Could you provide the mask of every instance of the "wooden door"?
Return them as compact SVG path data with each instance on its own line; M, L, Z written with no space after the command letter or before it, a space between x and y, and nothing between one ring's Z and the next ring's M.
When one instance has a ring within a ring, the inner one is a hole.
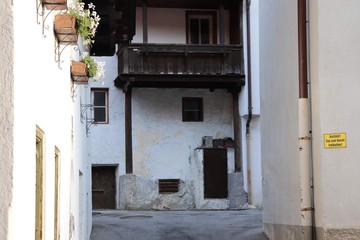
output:
M227 185L228 181L227 164L227 149L204 149L204 198L228 198L228 192Z
M92 203L93 209L115 209L115 192L116 194L115 187L116 186L115 179L115 173L116 167L107 166L105 167L92 167Z

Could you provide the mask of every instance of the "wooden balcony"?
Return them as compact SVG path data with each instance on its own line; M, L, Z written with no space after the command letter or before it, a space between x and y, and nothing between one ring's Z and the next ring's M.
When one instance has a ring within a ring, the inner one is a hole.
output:
M238 45L200 45L178 44L132 44L121 47L118 52L119 62L119 76L116 80L116 86L124 88L129 86L134 87L155 87L159 88L163 87L186 88L205 88L216 89L214 88L240 89L244 84L243 48Z

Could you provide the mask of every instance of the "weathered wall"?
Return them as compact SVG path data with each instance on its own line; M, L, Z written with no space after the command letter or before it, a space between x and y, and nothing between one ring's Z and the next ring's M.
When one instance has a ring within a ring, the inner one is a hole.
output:
M192 173L191 162L193 158L193 150L201 145L201 138L210 134L214 137L223 137L228 136L233 137L232 122L232 102L230 94L220 91L226 98L221 97L218 92L212 93L202 90L177 89L177 90L134 89L132 94L133 104L133 132L134 166L135 182L140 183L143 177L152 183L159 178L166 178L165 175L185 179L192 179ZM125 173L124 146L124 95L120 90L113 87L113 81L117 76L115 58L108 58L106 68L111 65L107 71L107 76L105 82L101 87L109 88L110 123L92 126L90 137L91 145L90 156L92 164L99 165L111 165L118 166L117 176L117 186L121 185L118 177ZM148 8L148 30L150 43L186 43L185 9L160 9ZM215 118L203 123L181 123L181 96L192 96L197 92L206 93L208 103L211 107L207 109L209 116L214 114L220 115ZM258 180L253 182L255 205L261 206L261 170L259 144L260 146L259 129L259 123L258 119L254 123L253 134L251 138L251 149L249 150L254 158L251 163L254 175ZM136 34L133 42L142 42L142 8L137 8ZM256 97L255 103L256 113L259 113L258 94L258 80L256 80L254 93ZM123 207L122 196L117 196L117 207ZM225 11L225 24L228 25L228 11ZM226 26L225 42L228 43L228 30ZM224 132L217 132L216 128L223 129ZM242 115L246 115L247 105L244 110ZM242 148L246 149L245 140ZM243 94L242 101L247 95ZM246 158L245 149L243 153ZM224 116L217 121L220 116Z
M212 136L215 138L233 137L232 122L232 96L224 90L216 90L212 92L205 90L181 89L133 89L133 124L134 174L144 176L152 179L165 178L170 178L191 179L191 170L190 165L194 158L194 149L201 146L203 136ZM182 97L203 97L204 111L204 122L182 122Z
M201 146L203 136L211 136L215 138L233 137L232 122L232 95L223 90L217 90L213 92L206 90L182 89L133 89L133 151L134 174L155 182L159 179L174 178L178 178L184 182L192 199L197 198L197 193L194 181L199 180L194 173L196 166L194 154L194 149ZM182 122L182 97L203 97L204 111L204 122ZM182 208L192 208L186 200L187 205L182 206ZM158 191L153 191L156 195Z
M317 239L358 239L360 234L360 209L359 205L360 193L358 189L360 163L358 157L360 153L357 141L360 137L359 122L360 114L358 110L360 106L360 98L358 92L360 88L359 77L360 71L359 67L360 63L360 47L358 43L360 39L360 30L356 25L360 20L359 12L360 8L360 1L350 0L345 3L340 0L318 0L310 2L310 15L311 23L310 27L311 65L313 124L314 167L315 181L315 216L318 232ZM323 134L342 132L347 133L347 147L338 149L324 149Z
M204 161L203 149L197 149L193 150L194 154L193 158L189 162L190 166L187 173L190 177L186 179L180 178L179 191L175 193L159 194L158 189L158 179L146 177L140 175L130 174L120 176L119 189L119 209L127 209L142 210L146 209L165 210L203 209L227 209L229 208L238 209L244 206L247 199L243 188L242 173L234 174L234 150L230 148L227 150L228 182L228 189L229 197L224 199L204 199ZM168 170L173 163L169 160ZM172 176L166 178L179 178L178 176ZM156 168L161 168L161 166L156 166ZM238 184L237 187L233 185Z
M126 176L120 177L125 174L124 143L124 93L113 86L113 80L116 76L113 66L114 59L108 58L107 70L104 84L99 86L109 88L109 124L92 125L90 131L90 158L93 165L111 165L118 166L117 177L117 188L121 190L117 192L117 208L139 208L140 204L144 208L166 209L167 208L182 209L194 206L194 171L195 164L194 149L201 146L203 136L212 136L216 138L233 137L232 108L232 96L226 90L217 90L213 92L206 90L176 89L133 89L132 103L133 107L132 113L133 127L133 154L134 176L127 180ZM204 122L182 122L182 97L204 97ZM158 199L157 180L163 178L178 178L182 180L180 195L183 203L179 199L172 204L171 196L165 196L169 200ZM124 195L118 196L124 188L133 193L136 200L128 203ZM229 172L234 171L233 155L229 154ZM129 187L122 184L131 182ZM91 84L92 88L97 84ZM138 201L139 205L133 205ZM134 186L138 187L135 192Z
M270 0L261 2L259 9L260 21L259 25L260 37L260 70L261 114L261 149L263 180L263 217L266 234L272 239L299 239L301 215L300 210L300 188L299 184L300 178L298 158L298 85L297 52L297 0L286 1L278 0Z
M13 187L12 184L13 160L13 123L14 119L13 98L13 86L14 82L13 61L13 47L14 43L13 34L13 17L12 4L11 0L0 1L0 8L2 12L0 15L0 74L1 78L0 83L0 107L1 111L0 116L0 182L0 194L1 198L0 205L0 239L7 239L8 231L8 224L9 208L11 203Z

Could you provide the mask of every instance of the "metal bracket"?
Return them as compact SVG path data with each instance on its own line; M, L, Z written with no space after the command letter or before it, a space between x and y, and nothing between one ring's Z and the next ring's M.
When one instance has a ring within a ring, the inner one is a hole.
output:
M51 7L47 13L45 13L45 5L44 0L36 0L36 10L37 14L36 15L36 19L38 24L41 24L42 28L42 34L44 38L46 38L45 29L49 31L50 27L51 26L44 24L51 13L51 12L56 11L66 10L68 6L64 5L58 4L51 5ZM39 17L41 17L41 21L40 22Z
M87 114L87 110L93 111L93 105L91 104L81 104L81 100L80 102L81 111L80 114L80 119L81 123L85 123L86 125L86 135L89 136L90 130L91 125L95 124L96 126L97 124L92 117L88 117Z
M71 97L74 103L75 101L76 96L77 98L76 89L81 85L82 85L86 88L88 88L88 84L79 84L75 82L73 82L71 89Z
M66 43L61 49L60 45L62 45L57 41L59 40L55 39L55 62L58 63L58 67L61 71L61 63L65 62L62 60L61 59L61 55L67 46L71 45L75 45L74 44L73 42ZM77 43L76 42L76 46L74 46L74 51L81 51L78 49L80 49Z
M81 101L80 103L81 108L80 117L81 123L83 123L90 118L87 117L86 111L90 109L91 112L93 109L93 105L91 104L81 104Z

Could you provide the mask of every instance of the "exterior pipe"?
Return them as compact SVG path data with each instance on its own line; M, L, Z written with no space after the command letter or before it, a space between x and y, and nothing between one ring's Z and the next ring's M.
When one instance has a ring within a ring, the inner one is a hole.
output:
M251 153L250 155L251 148L250 146L251 142L250 129L250 125L252 118L252 89L251 60L251 43L250 16L250 10L251 0L246 0L246 27L247 49L247 79L248 101L248 114L246 124L246 152L247 174L247 180L248 204L251 205L252 203L252 181L251 174L252 176L251 169Z
M307 0L298 0L298 53L299 75L299 100L298 104L299 108L299 136L298 140L299 146L299 156L300 178L300 220L301 218L302 235L300 239L313 239L313 205L311 179L312 179L311 162L310 113L310 104L308 94L308 61L307 38L308 40L307 31Z
M252 99L251 74L251 44L250 25L250 10L251 0L247 0L246 3L246 23L247 27L246 31L247 39L247 79L248 99L248 115L246 123L246 135L248 136L250 133L250 123L252 119Z
M310 13L309 0L306 0L307 22L307 27L306 31L307 35L306 39L307 41L307 62L308 70L307 68L308 74L308 84L309 112L309 124L310 132L309 130L310 140L310 162L311 192L311 196L312 217L312 239L315 240L317 239L316 234L315 210L314 179L313 151L312 130L312 111L311 90L311 85L310 66L311 68L310 61L310 24L309 26L310 18Z

